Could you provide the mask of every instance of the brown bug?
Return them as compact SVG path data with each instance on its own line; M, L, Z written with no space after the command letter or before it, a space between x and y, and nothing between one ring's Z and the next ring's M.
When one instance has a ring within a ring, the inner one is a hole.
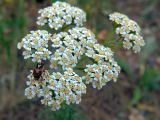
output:
M38 80L41 76L44 71L44 63L37 63L36 67L33 69L33 75L36 80Z

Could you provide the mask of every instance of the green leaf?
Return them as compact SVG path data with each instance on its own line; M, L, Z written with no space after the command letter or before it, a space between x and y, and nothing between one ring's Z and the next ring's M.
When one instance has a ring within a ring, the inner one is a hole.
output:
M120 58L116 58L116 60L118 64L119 66L120 64L120 66L124 71L127 75L132 76L133 72L129 65L122 59Z
M138 84L142 87L148 90L153 89L151 90L156 89L160 89L160 71L154 69L149 67L146 67L144 71L139 80L139 83Z
M138 87L136 87L133 92L132 103L134 104L138 102L141 98L141 89Z

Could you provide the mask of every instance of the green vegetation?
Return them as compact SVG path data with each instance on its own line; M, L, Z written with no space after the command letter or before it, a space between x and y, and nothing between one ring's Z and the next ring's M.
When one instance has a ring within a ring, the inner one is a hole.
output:
M38 114L38 120L45 120L43 119L51 120L55 119L56 120L87 120L85 116L84 115L78 107L74 105L75 106L71 105L70 106L66 105L63 105L61 109L58 111L54 111L56 112L51 111L48 107L42 108Z

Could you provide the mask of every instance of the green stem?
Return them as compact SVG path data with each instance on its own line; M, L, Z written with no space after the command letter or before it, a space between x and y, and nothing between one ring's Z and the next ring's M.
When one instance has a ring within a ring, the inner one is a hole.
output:
M69 115L68 120L72 120L73 118L73 111L71 107L72 106L68 106L69 110L68 108L69 112Z

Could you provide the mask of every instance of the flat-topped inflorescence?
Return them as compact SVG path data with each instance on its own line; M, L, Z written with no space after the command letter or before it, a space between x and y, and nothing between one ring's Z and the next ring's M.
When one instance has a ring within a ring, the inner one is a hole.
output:
M37 96L38 97L41 99L41 103L45 105L49 106L53 109L51 110L57 110L60 108L61 104L65 102L67 104L74 103L78 104L81 100L81 98L82 94L86 93L86 86L82 81L81 77L74 73L73 70L70 68L64 72L64 75L58 72L53 72L51 75L46 69L39 80L34 79L33 72L32 70L31 73L28 77L29 79L27 82L27 86L28 86L25 90L25 94L29 100Z
M82 23L86 21L86 13L82 10L78 8L74 7L67 3L63 2L55 2L50 6L43 9L39 10L39 15L37 23L38 25L43 26L46 24L51 28L55 29L55 33L49 33L45 30L32 31L19 42L17 46L19 50L20 49L24 50L23 53L24 59L30 59L38 65L33 69L28 77L27 83L27 87L25 90L25 94L29 100L30 99L37 97L40 99L42 104L46 105L51 107L53 111L60 109L63 103L70 104L78 104L81 100L82 95L86 93L86 84L91 84L95 88L101 89L107 82L112 80L117 81L118 76L120 72L120 67L114 59L114 54L110 48L99 44L96 38L94 33L90 30L84 27ZM118 13L114 13L109 16L111 20L116 27L115 29L117 34L124 38L123 43L124 48L132 49L136 52L140 51L140 47L144 45L143 39L140 35L140 29L136 22L132 21L125 15ZM87 58L86 65L78 66L79 61L81 60L82 56ZM50 68L46 68L45 63L49 63ZM81 71L83 72L79 75L74 71ZM72 25L72 28L67 26Z
M62 69L65 70L67 68L71 67L71 68L76 66L78 62L78 61L81 57L85 53L87 49L92 49L95 43L97 43L97 41L94 34L89 29L82 27L74 27L76 28L69 29L68 32L61 32L57 34L54 34L52 38L51 39L52 43L52 47L55 49L56 49L53 55L52 57L51 55L51 68L52 68L57 66L57 64L62 65Z
M91 65L86 65L86 67L84 71L86 72L86 76L82 76L84 77L82 78L86 80L86 84L92 83L92 86L95 88L101 89L107 82L112 80L115 81L116 81L120 72L120 68L117 63L114 59L113 57L113 53L110 48L107 48L101 45L97 44L95 44L94 47L94 49L91 49L86 52L86 56L87 56L95 61L95 63Z
M24 48L22 49L24 49L23 53L24 59L28 59L31 58L33 62L37 62L39 63L43 60L51 59L50 58L51 51L49 50L48 49L48 42L51 38L50 39L51 35L51 34L44 30L39 30L35 31L31 31L30 34L29 34L23 38L21 42L19 42L17 46L19 50L20 49Z
M41 15L38 18L37 24L41 26L45 26L43 25L48 24L50 28L55 28L53 29L57 30L65 26L73 24L74 25L78 26L82 26L83 24L86 20L86 13L82 10L76 7L74 7L67 3L63 2L60 2L58 1L54 3L53 2L52 6L47 7L43 9L40 9L38 13Z
M145 43L144 42L143 38L140 34L141 29L140 28L138 24L134 21L130 19L125 15L117 12L115 12L109 15L109 19L113 22L114 26L116 26L115 31L116 29L116 34L121 35L119 36L123 38L123 47L126 49L131 49L136 53L140 51L142 46L144 46Z

